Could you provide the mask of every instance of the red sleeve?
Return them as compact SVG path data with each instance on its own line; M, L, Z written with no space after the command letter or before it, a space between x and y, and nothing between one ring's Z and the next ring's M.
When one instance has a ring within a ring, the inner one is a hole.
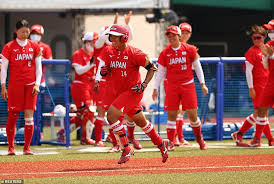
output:
M247 61L253 65L256 63L254 61L255 57L254 59L254 54L252 53L254 53L251 48L245 53L246 62Z
M159 58L158 59L157 63L162 65L162 66L166 67L167 63L166 65L165 51L164 49L160 54Z
M146 59L147 55L143 52L140 50L136 48L134 48L134 57L133 55L134 62L136 65L145 67L146 63Z
M109 55L108 51L108 47L106 47L99 53L101 54L97 57L105 62L105 65L108 65L108 59Z
M2 52L2 54L6 59L10 60L10 44L6 44L3 49Z
M44 47L45 52L43 54L43 58L48 59L52 57L52 51L49 45L45 45L45 49Z
M78 54L80 53L76 51L73 55L72 60L73 65L74 63L82 65L82 59L80 54Z
M188 53L187 53L189 56L191 62L193 62L195 60L197 53L197 51L196 47L195 47L192 45L188 45Z
M40 52L40 50L41 50L39 45L37 43L33 42L34 48L34 58L36 58Z

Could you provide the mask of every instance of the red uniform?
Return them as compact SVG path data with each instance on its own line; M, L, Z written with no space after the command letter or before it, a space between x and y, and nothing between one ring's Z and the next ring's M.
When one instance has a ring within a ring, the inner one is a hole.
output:
M5 45L2 51L2 55L9 60L9 76L8 99L8 111L21 111L27 109L35 109L37 96L32 96L32 90L36 80L36 69L35 58L40 54L40 48L37 43L27 39L27 45L23 47L18 44L16 40L13 40Z
M105 91L106 85L106 78L108 77L102 77L102 79L101 79L99 88L97 89L97 93L94 93L94 100L96 104L96 105L100 106L103 105L103 99ZM96 68L100 67L99 66L99 62L98 57L100 56L101 52L107 45L104 45L103 47L99 49L95 49L94 55L95 59Z
M260 104L260 106L265 107L274 107L274 57L273 55L268 59L269 67L269 72L270 72L268 80L263 92L262 97ZM267 42L267 44L274 48L274 40L270 40L272 41Z
M93 88L94 77L95 73L95 67L93 67L88 71L86 72L81 75L78 75L75 71L75 78L71 87L71 94L77 108L82 107L87 103L88 107L89 106L93 98L93 94L91 88ZM74 64L78 64L82 66L83 66L87 65L90 61L90 60L93 55L93 53L89 54L85 53L83 49L81 48L74 52L72 59L72 65Z
M115 107L131 117L139 110L143 110L142 109L140 102L144 94L138 94L133 92L131 88L137 84L141 84L141 80L139 71L139 67L142 66L144 67L146 62L146 55L140 50L131 46L127 46L122 52L119 51L111 45L105 48L102 52L99 58L103 60L105 64L111 71L110 75L109 73L108 83L111 87L111 93L105 93L109 98L103 100L107 101L106 104L111 103Z
M44 59L48 59L52 58L52 51L49 45L46 44L42 42L38 42L38 44L40 47L42 54L42 58ZM45 82L45 67L46 66L42 65L42 75L43 73L41 80L41 84Z
M185 43L181 43L180 49L175 50L169 45L162 51L158 59L158 63L165 67L166 67L167 71L166 78L168 82L166 86L166 93L165 104L164 108L167 110L179 110L179 104L182 103L183 109L197 109L197 100L194 82L194 78L192 70L192 63L195 59L197 54L197 49L193 46Z
M265 85L266 85L269 73L268 69L266 69L264 68L262 63L263 55L261 51L258 47L254 46L253 46L245 53L245 57L247 61L253 65L252 75L253 77L253 86L256 93L256 97L253 99L252 99L254 107L254 109L257 109L259 105L262 95Z

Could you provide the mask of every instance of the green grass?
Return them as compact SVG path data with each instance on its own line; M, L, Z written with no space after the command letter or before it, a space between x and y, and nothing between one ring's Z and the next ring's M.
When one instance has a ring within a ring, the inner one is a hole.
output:
M77 183L82 184L140 184L156 184L172 184L170 183L179 184L248 184L252 183L257 184L270 184L274 181L274 176L273 171L247 171L243 172L208 172L186 173L182 173L160 174L138 175L128 175L102 176L76 177L45 178L33 179L28 179L24 180L24 184L37 184L35 183L44 184L58 184L62 183L71 184Z

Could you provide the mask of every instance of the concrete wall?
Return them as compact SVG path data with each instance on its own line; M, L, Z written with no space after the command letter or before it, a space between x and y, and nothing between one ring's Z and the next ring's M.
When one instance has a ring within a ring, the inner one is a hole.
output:
M147 53L150 58L153 58L158 57L155 53L155 30L155 24L150 24L146 22L144 14L140 14L136 15L132 14L134 15L131 17L130 24L132 25L133 29L134 38L133 39L129 44L135 47L140 49L144 52ZM102 15L98 16L94 15L87 15L86 17L86 21L85 25L86 31L94 31L99 33L101 28L108 25L112 24L114 19L114 15ZM143 99L143 100L148 108L150 106L149 105L153 103L152 98L152 91L154 83L153 79L145 91L145 93ZM142 80L144 80L146 74L146 70L142 68L141 67L141 72ZM117 23L124 24L124 19L123 15L120 15Z
M64 16L66 14L53 13L17 13L13 12L15 13L10 13L10 28L9 26L10 33L10 40L12 39L13 31L14 31L16 22L21 19L27 19L30 24L30 26L34 24L42 24L45 30L45 34L43 40L43 41L48 44L52 46L54 58L58 59L71 58L71 50L72 28L72 19L73 19L71 14L67 14ZM1 27L0 32L0 40L1 48L5 45L5 15L0 12L0 23Z

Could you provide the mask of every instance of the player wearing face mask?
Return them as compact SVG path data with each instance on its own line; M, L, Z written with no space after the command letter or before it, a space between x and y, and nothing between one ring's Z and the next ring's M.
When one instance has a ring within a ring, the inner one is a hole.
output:
M94 81L95 75L94 53L94 43L98 38L98 34L94 32L88 32L82 37L83 44L82 48L75 51L72 58L72 66L75 72L75 78L72 84L71 89L71 94L74 102L77 108L77 116L71 118L70 122L71 132L76 128L81 125L82 127L82 133L81 144L90 144L94 145L95 141L91 139L92 129L93 131L93 126L94 112L91 111L90 108L93 104L93 96L91 88L93 88Z

